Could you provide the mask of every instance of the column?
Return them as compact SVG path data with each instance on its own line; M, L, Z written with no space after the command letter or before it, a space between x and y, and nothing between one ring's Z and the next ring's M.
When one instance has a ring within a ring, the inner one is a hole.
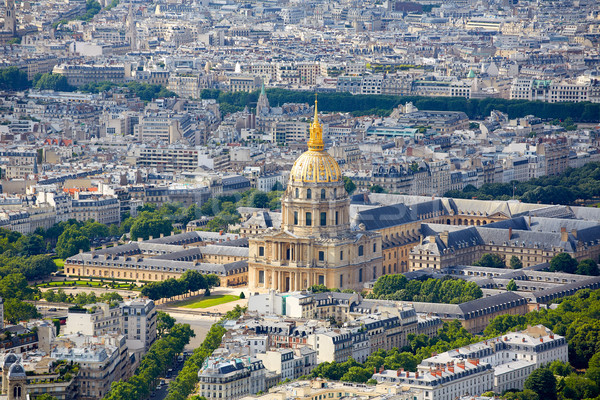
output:
M279 277L280 271L276 270L274 271L273 282L273 289L278 290L279 288Z
M296 277L296 273L294 272L290 272L290 291L295 291Z

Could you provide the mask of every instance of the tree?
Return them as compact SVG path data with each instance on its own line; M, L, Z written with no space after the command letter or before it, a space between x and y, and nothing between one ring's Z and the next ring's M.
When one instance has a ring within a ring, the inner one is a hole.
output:
M600 271L598 267L598 265L594 260L590 259L585 259L581 261L580 261L578 265L575 273L581 275L585 275L596 276L600 275Z
M277 180L271 189L271 191L281 191L285 190L284 186L278 181Z
M525 380L524 388L533 391L538 395L540 399L549 400L557 400L557 381L552 372L546 368L538 368L532 372L532 374Z
M17 241L15 245L21 255L25 256L29 256L36 255L44 253L46 249L46 245L44 241L42 236L35 234L21 236Z
M170 331L174 326L176 321L173 317L166 313L162 311L158 311L157 316L157 333L159 337L162 337Z
M392 294L400 290L405 288L408 282L407 278L401 274L394 274L392 275L384 275L378 278L376 282L373 287L373 294L378 297L383 295L387 295Z
M384 188L382 186L378 185L374 185L370 187L369 190L372 193L384 193L386 192Z
M350 195L356 190L356 186L353 181L349 178L345 176L344 175L343 179L346 192Z
M551 259L550 264L550 271L555 272L563 272L573 274L575 273L578 265L578 262L567 253L562 252L556 255Z
M596 398L599 393L598 385L593 381L585 377L580 376L573 374L563 379L564 386L561 392L563 398L576 400L583 399L589 399Z
M510 259L509 263L511 268L514 269L521 269L523 266L523 264L519 257L513 255Z
M19 322L41 317L34 305L14 298L10 298L4 302L4 318L10 323L15 324Z
M269 204L269 199L266 193L259 191L255 191L250 195L249 199L249 203L248 206L250 207L263 208L268 208Z
M15 66L0 69L0 90L24 90L30 87L31 83L28 79L27 73L21 70Z
M476 266L495 268L505 268L506 266L504 259L500 255L491 253L486 253L476 262L472 264Z
M565 363L559 360L555 360L547 366L551 370L554 375L556 375L564 377L568 376L572 373L575 372L574 368L568 363L569 362Z
M239 298L241 299L245 299L245 295L244 292L241 292Z
M58 238L56 246L56 252L59 257L65 259L76 254L81 250L85 252L90 250L90 241L80 229L75 225L71 225L66 228Z
M360 383L364 383L368 381L371 377L373 372L358 366L353 366L341 377L341 381L350 382Z
M171 221L159 217L148 213L144 212L141 218L137 218L131 227L130 233L132 240L137 240L137 238L143 238L144 240L148 240L150 236L156 238L160 237L160 234L169 235L173 229Z
M47 393L45 393L38 396L37 397L36 395L35 400L58 400L57 398Z
M508 392L503 395L504 400L543 400L538 395L538 394L531 390L527 389L526 389L521 392Z
M44 74L34 77L34 85L35 89L42 90L67 91L72 91L75 89L68 82L66 77L63 74L45 73Z
M23 299L31 300L36 290L30 288L25 278L22 274L18 273L14 273L6 276L0 280L0 297L4 299L12 299L25 300Z
M517 291L518 289L517 285L514 280L515 279L511 279L507 285L506 289L509 291Z

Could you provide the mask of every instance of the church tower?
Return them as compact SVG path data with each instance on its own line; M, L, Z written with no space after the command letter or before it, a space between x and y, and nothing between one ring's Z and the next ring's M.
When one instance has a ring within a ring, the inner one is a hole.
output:
M257 116L265 115L269 113L270 109L270 105L265 90L264 82L263 81L260 94L257 103L256 112Z
M138 45L137 34L136 23L134 18L134 14L132 4L130 2L129 7L128 15L126 21L126 39L130 46L131 50L138 50Z
M255 291L278 290L282 292L305 290L311 286L320 284L333 288L361 290L365 282L375 279L382 273L381 234L364 230L352 230L350 223L350 201L338 162L324 150L323 131L318 116L317 102L315 100L315 116L310 128L309 148L295 162L291 170L287 188L282 197L282 220L280 229L249 239L249 288Z
M15 5L14 0L5 0L6 13L5 14L4 30L12 33L13 35L16 34L17 28Z

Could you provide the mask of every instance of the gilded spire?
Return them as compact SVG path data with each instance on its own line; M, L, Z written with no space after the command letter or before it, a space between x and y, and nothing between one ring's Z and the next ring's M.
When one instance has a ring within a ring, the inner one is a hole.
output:
M308 144L308 149L314 151L322 151L324 148L324 144L322 134L322 127L319 122L318 115L317 103L317 99L315 99L315 110L314 119L310 127L310 136Z

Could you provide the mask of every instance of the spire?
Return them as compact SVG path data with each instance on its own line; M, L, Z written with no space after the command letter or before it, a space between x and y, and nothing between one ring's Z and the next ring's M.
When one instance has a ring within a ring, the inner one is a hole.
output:
M309 150L316 151L321 151L324 149L324 145L322 135L322 127L319 122L318 115L317 100L315 97L315 111L313 123L310 126L310 136L309 140L308 145Z

